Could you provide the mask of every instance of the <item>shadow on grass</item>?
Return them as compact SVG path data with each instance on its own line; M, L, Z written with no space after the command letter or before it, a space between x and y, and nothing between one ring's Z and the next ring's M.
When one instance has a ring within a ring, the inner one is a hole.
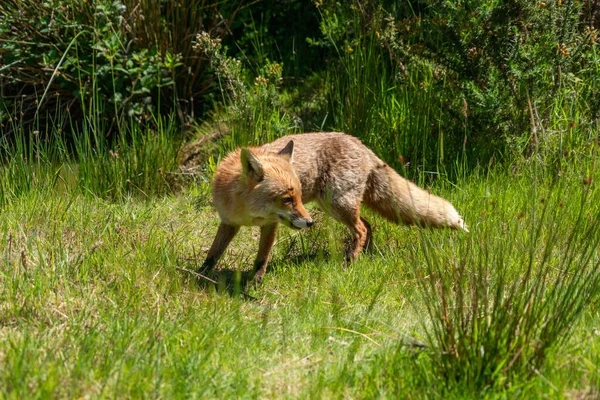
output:
M248 300L258 300L246 292L252 286L259 287L263 284L255 280L255 272L252 270L243 270L231 268L223 268L215 269L209 272L202 272L199 264L192 259L188 259L183 263L186 267L177 267L178 270L186 272L189 277L194 280L201 291L205 291L216 290L217 293L223 294L227 294L233 297L241 296ZM304 254L300 253L291 256L279 257L269 263L266 273L270 275L276 270L285 266L298 265L308 262L314 262L326 260L331 256L329 252L316 251Z
M245 271L234 269L217 269L197 277L196 278L196 282L199 289L206 291L215 289L217 293L223 294L227 294L233 297L241 296L248 300L258 300L247 293L247 289L255 284L253 271Z
M331 253L328 251L317 250L313 251L305 252L300 252L293 254L288 254L282 257L278 257L270 262L267 269L267 274L274 270L287 265L287 266L291 265L296 266L300 265L304 263L311 263L327 261L331 258Z

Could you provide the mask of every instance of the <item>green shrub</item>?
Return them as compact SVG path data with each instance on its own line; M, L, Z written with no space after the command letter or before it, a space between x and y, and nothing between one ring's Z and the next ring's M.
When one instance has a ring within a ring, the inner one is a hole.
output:
M528 154L540 145L557 142L554 137L559 136L563 146L592 130L600 114L600 59L597 54L599 34L582 15L582 2L562 1L531 2L526 0L498 1L424 1L403 2L367 2L355 3L319 2L322 38L312 43L330 48L332 63L329 69L328 82L333 128L346 130L381 148L391 163L399 157L430 168L461 153L472 163L487 161L510 150Z
M242 145L256 145L271 141L280 136L298 131L301 121L285 111L283 94L280 88L282 79L283 65L265 58L262 63L248 64L236 58L227 56L226 51L219 38L212 38L206 31L197 35L195 48L198 53L207 57L210 61L211 68L217 76L222 95L222 100L226 107L220 117L226 121L229 133L225 139L224 147L229 150Z
M202 0L143 2L101 0L92 2L81 0L36 0L24 2L12 0L0 3L0 64L4 65L0 79L3 94L0 100L0 120L5 123L10 117L21 116L22 123L26 125L54 114L56 109L68 109L73 121L102 120L107 130L113 130L126 119L131 118L144 123L151 122L153 114L175 109L182 120L185 112L203 109L202 97L211 87L210 81L204 75L205 60L192 53L192 42L197 31L228 22L222 15L233 14L238 5L233 2L217 5Z

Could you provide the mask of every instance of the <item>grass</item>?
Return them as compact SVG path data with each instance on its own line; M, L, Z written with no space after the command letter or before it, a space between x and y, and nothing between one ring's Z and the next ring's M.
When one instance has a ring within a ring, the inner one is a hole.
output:
M502 182L502 187L521 188L526 198L498 192L484 199L482 216L496 220L496 225L481 224L476 235L446 246L443 240L423 235L423 250L425 261L419 280L432 326L427 331L429 342L435 343L440 356L433 360L439 373L452 386L471 392L484 392L526 383L523 378L540 372L553 348L564 344L581 313L597 300L598 293L598 225L595 221L598 211L596 193L571 171L571 179L560 179L553 185L542 178L537 182L528 178L512 184L499 177L492 178L492 182ZM422 256L416 256L413 261L422 263Z
M46 133L35 130L28 133L21 127L15 127L16 137L12 141L9 135L0 137L0 205L10 202L14 199L32 192L51 189L84 192L102 197L115 199L130 195L148 197L152 195L160 195L171 191L177 180L172 174L178 167L178 151L181 144L173 118L159 116L155 121L156 128L146 128L133 121L129 122L118 137L111 139L98 132L95 124L84 124L69 142L63 138L61 129L47 127Z
M375 228L376 253L362 256L356 264L344 269L341 238L346 234L345 229L314 209L318 227L300 234L282 228L264 285L245 288L252 300L197 282L179 269L199 266L218 226L218 219L208 200L209 188L204 184L192 185L176 196L127 196L111 201L76 190L34 190L3 205L0 223L0 246L3 250L0 277L0 364L0 386L4 397L199 397L396 397L406 392L416 397L460 397L470 393L505 396L554 397L597 393L600 338L595 330L600 322L596 306L585 308L547 353L542 363L512 378L507 373L494 387L457 385L443 375L443 343L434 334L441 320L426 310L440 306L427 287L427 252L433 252L443 273L464 258L467 247L475 254L506 252L503 264L490 264L490 268L506 268L506 285L516 284L522 276L522 260L531 244L521 236L528 232L528 214L544 205L530 200L541 196L565 203L551 209L557 217L539 225L541 237L568 237L579 210L578 193L582 193L580 170L572 167L553 190L539 184L548 178L531 179L536 166L524 167L514 176L504 171L467 178L455 188L435 187L464 213L472 234L398 227L369 214ZM221 277L249 268L256 251L257 230L244 229L220 264ZM593 184L588 189L592 216L597 219L598 192ZM567 240L558 240L552 260L564 258ZM469 372L461 357L455 367ZM522 233L504 234L507 225ZM597 264L598 256L593 248L592 261ZM534 331L533 341L544 340ZM444 283L456 276L451 271ZM559 271L560 262L551 265Z
M0 134L0 361L0 398L148 397L161 398L399 398L597 398L600 392L599 273L599 192L596 184L598 137L594 72L598 60L591 39L579 78L567 68L558 85L546 74L537 72L538 91L529 80L509 76L510 94L496 91L499 76L489 75L487 84L440 71L441 64L404 40L396 29L421 19L372 26L353 11L353 22L322 12L322 44L334 54L322 71L282 92L283 66L265 58L262 66L229 58L225 47L207 33L196 35L193 60L203 64L209 57L223 103L211 117L218 130L207 124L200 134L220 142L192 148L189 155L203 158L193 171L202 171L197 182L179 180L180 131L176 119L145 112L143 120L123 116L111 130L105 111L108 106L121 116L127 104L103 103L102 83L112 87L114 100L122 68L110 63L109 74L102 77L92 55L92 82L79 79L78 89L92 87L92 95L79 91L79 121L57 101L55 114L24 125L23 109L5 109ZM374 228L375 251L344 268L344 228L314 208L310 210L317 224L309 231L297 233L282 227L263 286L239 285L256 253L258 231L244 228L219 264L216 287L185 272L200 266L217 229L218 218L210 203L209 175L224 152L241 145L258 144L312 127L354 134L400 172L451 201L467 220L471 234L396 226L366 212ZM546 70L567 55L554 51L534 60ZM78 70L90 54L84 49L76 55ZM64 77L67 65L60 60L53 70ZM414 55L406 69L398 51ZM203 78L182 68L178 69L191 80ZM154 71L154 63L143 57L147 71Z
M375 229L375 250L345 269L343 252L346 229L315 209L310 209L317 223L309 232L294 233L282 228L264 285L235 287L255 256L259 232L245 228L219 265L217 288L184 272L200 266L216 231L219 219L210 203L209 176L181 185L177 180L179 137L172 118L156 117L152 129L129 120L115 140L106 139L99 124L84 124L71 143L64 142L59 131L30 132L15 126L16 140L0 142L3 157L0 169L0 364L0 386L3 397L310 397L397 397L406 393L418 398L507 397L577 397L598 395L598 311L598 202L595 131L576 120L568 137L562 133L568 117L558 114L550 121L542 146L514 148L529 155L489 167L466 167L465 154L456 154L453 166L440 148L434 158L413 160L413 165L392 157L399 149L422 148L423 155L434 140L427 128L436 112L426 107L430 99L426 91L415 97L402 88L389 88L376 106L360 111L383 123L376 128L388 133L388 122L399 128L374 150L402 166L399 171L450 200L465 217L472 234L395 226L366 212ZM300 128L283 109L286 100L273 83L252 85L239 81L245 87L236 107L223 108L226 129L218 150L197 170L212 172L224 149L265 141ZM369 129L362 139L367 143L384 137ZM362 119L348 118L356 128ZM340 107L336 118L349 112ZM421 110L412 119L410 110Z

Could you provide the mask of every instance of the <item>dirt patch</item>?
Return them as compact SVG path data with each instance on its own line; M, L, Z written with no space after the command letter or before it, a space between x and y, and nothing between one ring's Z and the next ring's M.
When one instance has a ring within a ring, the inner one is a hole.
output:
M229 129L227 125L224 121L214 121L208 126L201 128L195 138L182 146L179 156L180 161L180 170L186 174L197 174L199 170L206 162L214 150L214 146L217 141L229 133Z

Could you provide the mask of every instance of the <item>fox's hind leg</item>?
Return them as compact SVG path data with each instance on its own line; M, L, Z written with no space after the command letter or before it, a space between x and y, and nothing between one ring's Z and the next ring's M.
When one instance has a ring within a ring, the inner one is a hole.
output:
M365 226L367 230L367 237L363 250L369 252L369 253L373 251L373 250L372 227L371 227L370 223L363 218L361 216L361 221Z
M346 261L349 262L356 260L363 248L369 249L372 241L371 228L370 224L360 217L360 203L350 208L342 207L338 205L332 205L331 212L332 216L344 224L350 229L352 237L351 242L346 254Z

